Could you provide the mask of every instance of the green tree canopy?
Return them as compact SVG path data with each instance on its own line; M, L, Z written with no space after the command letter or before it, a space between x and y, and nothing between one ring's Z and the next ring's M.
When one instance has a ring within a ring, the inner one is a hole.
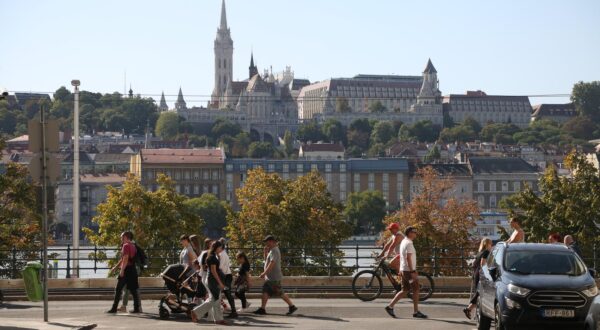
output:
M314 171L293 180L284 180L275 173L266 173L262 168L249 170L244 186L235 191L242 210L238 212L230 212L228 216L228 236L236 247L254 247L262 245L262 240L268 233L278 238L281 245L285 274L324 275L328 272L320 268L303 268L305 260L301 256L305 254L312 257L305 262L311 266L328 266L330 261L329 254L333 256L333 269L335 274L347 274L346 270L341 268L341 262L335 258L343 253L336 248L350 235L350 227L343 218L341 206L333 200L327 189L327 185L318 172ZM256 249L250 258L262 258L262 249Z
M186 205L187 197L177 193L174 188L173 181L167 176L160 174L157 179L159 187L157 191L149 191L139 183L139 179L130 173L121 188L108 187L108 195L106 201L97 206L97 215L91 220L98 225L98 231L96 232L88 228L83 229L91 243L106 247L118 247L120 243L120 234L124 231L129 230L133 232L135 241L146 250L150 263L150 275L158 274L167 265L177 259L177 245L179 236L183 234L202 234L204 224L203 220ZM117 258L109 260L109 265L113 266L116 262Z
M580 81L574 85L571 95L571 100L580 115L591 118L596 124L600 124L600 81L584 82Z
M284 148L285 156L289 158L290 157L294 154L294 140L292 134L289 130L286 130L284 134L283 140L284 142Z
M600 173L591 163L587 162L584 155L572 153L565 159L564 165L572 172L572 176L559 176L557 170L554 166L549 166L539 181L539 193L528 186L522 191L500 202L511 214L520 214L522 219L522 226L525 231L527 242L545 242L550 233L557 232L563 235L572 235L579 244L586 257L592 256L593 245L600 242Z
M231 121L223 119L217 119L213 125L211 129L212 136L217 139L224 135L228 135L233 137L242 132L242 130L239 124L231 122Z
M249 147L248 152L248 157L253 158L272 158L274 154L274 150L273 145L267 142L252 142Z
M224 201L220 201L214 194L206 193L198 197L189 199L184 202L185 206L189 208L190 212L196 215L205 221L205 233L208 237L217 238L221 237L227 225L226 219L228 210L228 204Z
M377 232L383 230L383 223L382 221L386 214L386 203L381 192L379 191L365 191L361 192L353 192L348 197L345 208L345 213L349 221L354 227L354 234L372 233L373 230Z
M438 139L441 129L439 125L433 123L429 120L425 120L416 122L412 125L405 124L400 128L399 135L400 140L407 141L430 142L434 142Z
M173 140L177 136L179 132L180 120L179 116L174 112L164 112L160 114L160 115L156 123L155 133L163 139L166 140Z
M324 137L318 124L314 121L310 121L310 122L301 124L296 134L298 140L304 142L314 142L323 141Z
M346 140L346 130L344 126L338 121L334 119L329 119L323 123L322 128L322 133L326 140L332 143L341 143L345 144Z
M380 143L385 144L387 143L396 136L396 131L392 122L388 121L378 121L374 126L373 130L371 134L371 143Z

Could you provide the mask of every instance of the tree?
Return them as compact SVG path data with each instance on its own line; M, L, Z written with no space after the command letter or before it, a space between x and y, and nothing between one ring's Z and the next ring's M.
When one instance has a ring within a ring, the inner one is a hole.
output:
M373 130L371 134L371 143L380 143L385 144L389 142L393 138L396 136L396 131L395 131L393 123L389 121L378 121L374 126Z
M460 124L467 127L470 127L475 133L479 134L482 129L482 127L480 123L471 117L468 117L464 119L464 121Z
M172 253L177 248L176 243L181 234L201 234L204 225L203 220L185 205L186 197L175 192L173 181L167 176L160 174L157 179L159 189L155 191L147 191L133 174L129 174L126 180L121 188L109 187L106 201L97 206L97 215L91 220L98 225L98 231L96 232L88 228L83 229L91 243L101 246L110 247L120 246L120 234L124 231L129 230L133 232L136 242L146 250L151 269L148 275L152 276L157 274L177 256ZM116 262L119 255L108 261L111 268ZM102 252L100 258L107 258Z
M217 139L224 135L235 136L243 131L242 130L239 124L231 122L232 121L221 119L217 119L213 125L211 131L213 138Z
M475 225L475 220L479 218L479 209L476 201L468 199L460 199L454 196L453 192L454 182L450 179L439 177L437 172L431 166L417 170L416 178L420 184L419 193L412 197L411 201L399 211L385 218L383 223L388 224L395 222L400 224L401 228L409 226L415 226L419 232L419 237L415 242L415 246L420 255L418 262L421 268L432 268L431 261L435 253L437 257L437 267L449 270L442 275L455 275L453 270L468 266L462 257L462 248L470 248L472 243L471 238L471 231ZM433 252L434 247L444 248Z
M348 197L345 208L345 214L348 218L349 222L354 226L354 234L370 233L374 230L380 232L383 228L383 223L382 221L386 214L386 203L381 192L379 191L364 191L351 193Z
M385 157L385 153L386 149L384 144L380 143L373 143L369 148L367 154L370 157Z
M249 147L248 152L248 157L251 158L272 158L274 154L274 149L272 145L270 143L266 142L252 142Z
M503 142L497 141L500 139L512 141L512 136L517 133L521 131L520 128L513 124L501 123L491 123L483 127L480 133L480 137L482 141L486 142L507 143L513 143L511 142Z
M228 204L224 201L220 201L214 194L206 193L198 197L189 199L184 202L185 206L189 208L191 213L195 214L205 222L204 232L206 236L215 238L222 237L227 223L226 219L228 210Z
M588 118L583 116L577 116L564 123L562 127L562 131L576 138L580 139L589 140L594 138L594 132L597 128L597 125Z
M383 105L381 101L378 100L378 101L371 103L368 108L369 112L374 113L382 113L388 110L387 109L384 105Z
M338 97L336 100L336 112L341 113L348 113L352 111L352 109L349 104L348 99L344 97Z
M9 162L2 171L0 167L0 277L14 278L19 276L20 272L11 273L12 268L22 269L26 261L40 257L35 251L41 246L41 217L36 196L36 187L29 181L27 168L20 164ZM12 256L10 252L13 248L17 248L17 264L12 266ZM4 149L5 143L0 137L0 150Z
M294 146L293 142L294 142L292 134L289 130L286 130L283 137L284 145L285 156L289 158L294 152Z
M571 176L559 176L557 169L553 166L548 167L539 181L538 193L528 186L520 192L501 202L501 206L507 209L510 214L519 214L522 219L522 223L528 242L544 242L550 233L555 232L573 235L576 241L578 241L585 257L591 257L594 244L600 242L600 187L600 173L591 163L587 162L585 156L573 152L565 158L564 165L572 172Z
M478 136L476 132L469 126L464 125L460 124L462 125L455 126L451 128L444 128L441 132L439 136L440 140L447 143L456 142L463 142L474 141Z
M333 200L327 189L327 185L318 172L314 171L293 180L284 180L275 173L266 173L261 167L249 171L244 186L235 191L242 210L229 213L227 231L234 247L245 248L255 247L262 244L262 239L269 233L279 239L282 250L284 271L290 274L326 275L328 271L311 266L329 266L332 259L333 274L347 274L340 261L335 259L343 254L337 247L350 236L350 227L343 218L341 206ZM262 249L250 249L251 258L262 258ZM303 255L312 256L304 260ZM308 268L300 267L305 265L306 261Z
M441 154L439 149L437 145L434 145L433 148L430 149L424 159L426 163L433 163L431 162L439 161L441 158Z
M155 133L163 139L166 140L171 140L175 138L179 132L179 126L180 118L176 113L172 112L164 112L160 114L160 115L156 123Z
M197 148L214 146L214 144L210 137L209 137L205 135L198 135L192 134L188 136L188 142L192 148Z
M240 158L247 157L248 151L249 146L252 142L249 134L245 132L242 132L236 135L234 139L233 144L231 151L231 156L236 158Z
M323 140L323 135L319 126L316 122L312 121L307 123L303 123L298 129L296 135L298 139L303 142L317 142Z
M574 85L571 95L571 100L580 115L591 118L596 124L600 123L600 81L586 82L580 81Z
M403 124L399 131L398 135L400 140L405 141L431 142L435 142L438 138L440 134L441 128L438 124L434 124L429 120L423 120L417 122L412 125Z
M351 122L348 129L350 131L357 131L367 133L370 135L372 130L372 126L367 118L363 118L361 119L356 119Z
M338 121L334 119L329 119L323 123L322 128L322 134L326 140L332 143L346 143L346 130L344 126Z

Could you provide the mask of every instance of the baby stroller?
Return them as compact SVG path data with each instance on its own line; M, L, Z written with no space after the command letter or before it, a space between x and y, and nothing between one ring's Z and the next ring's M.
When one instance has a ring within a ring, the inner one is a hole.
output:
M191 303L183 302L182 298L184 294L188 297L193 297L196 292L196 285L203 285L196 280L196 273L190 276L186 276L190 267L179 264L175 264L167 267L161 274L169 293L160 300L159 307L159 315L161 319L168 319L170 315L169 310L173 313L185 313L189 316L192 310L196 305Z

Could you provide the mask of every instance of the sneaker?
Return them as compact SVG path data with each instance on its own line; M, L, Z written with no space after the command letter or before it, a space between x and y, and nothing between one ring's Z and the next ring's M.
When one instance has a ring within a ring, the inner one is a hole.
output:
M391 318L396 318L393 307L387 306L386 305L385 310L389 316L393 317Z
M237 312L243 312L249 310L249 309L251 305L251 303L249 302L247 302L246 305L245 309L244 307L239 307L241 308L237 309Z
M142 313L142 309L140 307L139 309L135 309L129 313L137 314Z
M253 312L253 314L260 315L266 315L267 313L265 309L261 307L261 308L258 309Z
M413 314L413 318L417 318L426 319L427 317L428 316L424 314L419 311L417 311L417 312Z
M296 311L299 309L294 305L291 306L289 306L289 309L287 313L285 314L287 315L291 315Z
M127 308L126 306L122 306L118 308L117 311L118 312L127 313Z
M112 309L108 310L104 313L111 314L116 314L117 312L117 310L115 309Z
M465 308L464 307L463 312L468 319L471 319L471 310L469 308Z

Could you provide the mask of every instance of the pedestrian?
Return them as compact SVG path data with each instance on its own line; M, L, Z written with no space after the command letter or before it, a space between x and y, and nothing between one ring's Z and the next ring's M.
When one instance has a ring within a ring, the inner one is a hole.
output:
M564 238L564 244L572 250L578 255L582 258L583 258L580 247L579 246L575 240L573 239L572 235L566 235Z
M479 293L477 289L480 277L480 269L486 262L493 245L492 240L488 238L483 238L480 243L478 252L473 263L472 269L473 269L471 290L471 294L470 303L467 307L463 309L465 316L469 319L471 319L471 312L476 306L477 301L479 296Z
M549 235L548 239L548 243L551 244L556 244L564 242L559 233L553 233Z
M220 298L222 291L225 287L223 281L223 275L219 268L219 261L218 256L223 249L223 245L218 240L212 243L206 258L206 265L208 269L208 274L206 283L209 293L208 299L207 299L200 305L194 308L190 314L193 322L198 322L198 319L210 312L216 325L229 325L223 318L223 313L220 304Z
M401 241L404 239L404 235L400 231L400 226L396 223L392 223L387 226L387 230L390 231L392 236L384 246L383 250L378 256L378 258L386 258L390 257L394 258L390 262L390 268L398 274L399 274L400 259L400 255L399 250Z
M265 280L262 290L261 307L252 313L259 315L266 315L266 305L269 299L274 296L279 296L288 304L288 311L285 315L290 315L297 311L297 307L292 302L288 296L283 290L281 284L283 277L281 266L281 254L277 241L274 236L268 234L263 241L265 244L264 253L263 255L265 259L264 271L259 276Z
M133 313L142 313L140 297L138 293L139 284L138 281L138 275L134 265L134 259L136 255L136 250L135 245L130 242L133 240L133 235L131 231L126 231L121 234L122 249L121 250L121 259L117 265L111 269L111 272L115 271L118 267L120 269L112 307L107 313L116 313L119 302L120 301L123 289L126 285L129 291L130 291L134 301L134 308Z
M410 290L409 287L412 287L413 311L413 318L427 318L426 315L419 311L418 305L419 299L419 289L420 289L416 267L417 267L417 254L413 242L417 235L417 231L415 227L410 226L405 229L405 237L402 241L400 247L400 269L402 277L402 290L396 294L388 306L385 307L385 310L390 316L395 318L394 307L397 302L408 294Z
M514 243L521 243L525 242L525 234L522 228L521 227L521 219L519 216L515 215L510 218L509 223L513 231L510 237L506 242L507 244Z
M246 293L250 287L250 264L248 259L245 253L240 251L236 254L236 259L239 266L238 275L235 281L235 295L240 299L242 306L238 311L240 312L249 308L251 304L247 301L246 297Z
M136 256L134 259L134 266L138 276L139 279L140 274L141 276L143 266L145 266L140 262L138 262L140 253L141 252L143 251L137 244L135 241L132 241L136 249ZM127 307L129 299L129 291L127 288L127 284L123 289L122 302L121 307L119 307L117 311L120 312L126 313L127 311ZM138 290L138 294L139 296L139 292ZM140 309L141 311L141 306Z
M235 300L232 291L233 277L231 269L231 264L230 259L226 250L226 238L220 238L219 240L224 248L219 254L218 258L220 263L219 265L220 269L224 275L224 282L225 288L223 292L229 304L230 309L230 313L226 318L237 318L238 316L237 311L235 307Z
M181 264L188 267L188 270L186 271L186 275L189 276L193 273L193 261L197 259L197 257L192 246L189 236L185 234L180 236L180 243L183 247L180 253L179 260Z
M205 283L206 283L208 275L208 269L206 263L206 259L211 245L213 241L208 238L204 240L203 250L199 254L197 260L199 267L198 274L197 272L198 278L198 284L195 298L197 303L206 299L208 293L208 289Z

